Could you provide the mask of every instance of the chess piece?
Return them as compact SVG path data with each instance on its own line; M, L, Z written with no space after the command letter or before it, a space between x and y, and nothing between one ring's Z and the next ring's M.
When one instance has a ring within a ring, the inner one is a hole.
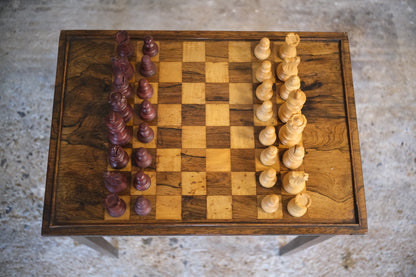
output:
M115 217L119 217L123 215L125 213L126 209L126 204L117 194L113 193L114 194L109 194L105 199L105 206L107 211L110 216Z
M122 191L128 187L129 181L127 177L125 175L118 171L107 171L103 173L104 185L109 192L112 193L118 193Z
M267 121L272 118L273 114L273 106L272 102L268 100L268 101L263 102L256 110L256 117L261 121Z
M112 63L112 67L113 75L116 76L117 74L121 74L125 76L128 79L126 80L131 80L134 74L134 69L132 65L128 60L127 57L123 57L117 56L111 58Z
M301 192L305 189L306 185L306 181L308 180L309 176L309 174L308 174L303 171L289 171L289 173L285 174L282 181L282 185L285 191L291 194L297 194Z
M120 93L128 99L133 93L133 89L128 81L128 80L124 75L124 74L119 73L114 76L113 87L113 89L119 92Z
M280 95L281 99L286 100L288 97L289 93L296 90L300 88L300 79L297 75L293 75L288 78L280 88Z
M256 79L260 82L262 82L267 79L271 79L273 78L272 73L272 66L270 61L266 60L267 61L263 61L259 68L256 71Z
M283 59L287 57L289 58L296 57L297 53L296 48L300 41L300 39L299 35L292 33L288 33L285 38L285 42L279 49L279 56Z
M307 211L311 204L312 203L311 198L307 193L300 193L290 200L287 206L287 211L288 209L289 214L295 217L300 217L304 215Z
M262 164L266 166L270 166L274 165L277 161L278 155L278 148L275 146L269 146L269 147L263 150L262 151L260 155L260 160Z
M148 151L144 148L142 147L137 149L134 155L134 159L137 166L141 168L146 168L150 166L152 162L152 157Z
M140 106L139 114L142 119L146 121L150 121L154 119L156 116L156 111L152 104L147 100L143 100L143 101Z
M151 183L151 178L146 174L143 171L139 171L135 174L134 179L134 186L137 190L141 191L145 191L146 190L150 187Z
M289 93L289 95L286 101L280 107L278 111L278 116L280 120L284 123L286 123L289 119L291 117L296 113L300 113L303 106L306 101L306 96L304 92L299 89Z
M131 139L132 135L132 131L130 128L126 128L126 126L122 116L118 113L113 111L111 111L107 117L106 120L106 125L108 129L108 138L111 144L123 146L129 143Z
M260 40L259 44L255 47L254 54L259 60L263 60L267 59L270 55L271 52L270 47L270 40L267 38L265 37Z
M292 58L285 58L283 62L279 64L276 70L276 74L280 81L286 81L289 77L294 75L298 75L298 66L300 62L300 57L294 57Z
M274 186L276 184L277 180L276 170L272 168L268 168L268 169L263 171L259 176L259 181L262 186L266 188L270 188Z
M147 79L142 78L142 79L139 80L139 82L137 90L137 96L142 99L150 99L153 95L153 88L151 84L149 83Z
M148 55L143 55L140 65L140 69L139 71L142 76L146 77L150 77L154 75L156 71L156 67L154 63L153 63Z
M108 158L110 166L115 169L120 169L126 167L129 162L129 157L127 153L123 148L118 145L113 145L108 148Z
M303 146L301 145L296 145L292 147L291 146L288 150L287 149L283 155L282 161L285 166L290 169L294 170L300 167L303 162L303 159L305 154L305 150Z
M115 35L115 40L117 43L117 52L119 56L126 57L132 56L134 52L134 48L130 41L130 38L127 32L125 31L118 31Z
M257 87L256 92L256 96L259 100L264 101L270 100L272 98L273 94L273 88L272 90L273 85L273 81L270 79L266 79Z
M128 122L133 116L133 110L131 106L128 103L127 99L122 94L117 91L113 91L109 94L108 98L108 102L110 105L111 109L115 112L119 113L123 118L124 122Z
M266 126L260 133L259 136L259 140L261 144L265 146L269 146L275 143L276 139L276 136L275 127L271 125L268 125L270 126Z
M152 205L151 201L143 196L139 196L136 200L134 206L134 210L138 215L143 216L150 214L150 213L152 209Z
M148 35L146 37L145 35L143 48L142 50L144 55L148 55L149 57L153 57L157 55L158 53L158 46L155 42L152 36Z
M146 122L142 122L139 126L137 133L137 137L140 142L144 143L148 143L152 141L154 137L154 133L153 129L149 127L149 126Z
M297 114L292 115L288 121L280 128L278 135L280 143L288 147L294 146L296 144L300 143L302 139L302 133L307 123L306 117L302 114L301 113L297 113Z
M267 195L262 199L261 204L261 206L264 212L269 213L274 213L279 207L279 197L275 194L269 194L271 195Z

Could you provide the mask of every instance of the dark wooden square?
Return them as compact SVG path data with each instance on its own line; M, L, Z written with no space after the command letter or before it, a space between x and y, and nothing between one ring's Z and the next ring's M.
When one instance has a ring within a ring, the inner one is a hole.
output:
M229 64L229 82L232 83L246 83L252 79L252 65L251 63L241 62L232 62L230 63Z
M150 166L145 169L147 170L151 170L151 169L155 170L156 166L156 149L154 148L145 148L152 157L152 162ZM135 158L135 154L138 148L134 148L132 151L131 157L132 167L132 172L135 172L140 169L136 164L135 161L134 156Z
M158 88L158 103L165 104L181 104L182 100L182 84L180 83L159 83Z
M182 219L185 220L197 220L206 219L207 207L206 200L206 196L182 196Z
M154 63L156 67L156 71L154 75L150 77L145 77L140 74L140 68L141 60L135 64L135 79L137 83L141 78L145 78L146 79L150 82L158 82L159 80L159 62L154 62Z
M205 45L206 61L209 62L227 62L228 60L228 41L207 41Z
M183 104L182 107L182 126L205 126L205 105L197 104Z
M230 148L230 127L226 126L207 126L206 129L206 144L207 148Z
M183 50L183 44L182 42L174 41L162 41L164 40L160 41L159 54L159 60L162 62L170 61L171 62L182 62Z
M206 183L207 195L231 195L231 177L230 172L207 172L206 175Z
M182 130L178 128L168 127L158 127L157 130L157 147L160 148L181 148L181 142L182 144L181 136Z
M206 102L209 103L229 103L229 84L227 83L207 83L205 88Z
M134 125L138 125L145 121L138 115L140 114L140 110L141 104L134 104L134 110L133 123ZM150 126L156 126L158 121L158 117L157 113L158 109L158 104L155 104L151 103L151 104L154 108L156 112L156 115L154 119L150 121L146 121L149 125ZM135 136L136 136L136 134L132 134Z
M157 172L156 179L156 194L159 195L181 195L182 191L181 182L181 172Z
M254 105L242 104L231 104L230 107L230 125L233 126L253 126L254 117L253 106Z
M132 196L130 202L130 220L133 222L138 222L154 220L155 219L156 209L156 196L154 195L144 195L143 197L147 198L151 203L152 207L150 214L143 216L138 215L134 210L136 199L140 196Z
M187 171L204 172L206 169L206 153L205 149L182 149L181 156L181 167L182 171Z
M243 196L236 195L232 196L232 211L233 219L238 220L250 220L257 219L257 196L255 195Z
M182 80L183 82L204 83L205 81L205 63L203 62L186 62L182 63Z
M255 153L254 149L231 149L231 171L235 172L242 171L255 171Z

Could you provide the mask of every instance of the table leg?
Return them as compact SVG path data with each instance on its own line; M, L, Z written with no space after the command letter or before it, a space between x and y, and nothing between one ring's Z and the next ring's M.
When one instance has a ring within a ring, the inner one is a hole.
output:
M72 238L80 243L81 243L105 255L118 258L118 249L102 237L88 236L89 237L79 236L73 236Z
M311 246L333 237L333 235L300 235L302 236L298 236L287 244L280 248L279 253L280 256L287 255L303 250Z

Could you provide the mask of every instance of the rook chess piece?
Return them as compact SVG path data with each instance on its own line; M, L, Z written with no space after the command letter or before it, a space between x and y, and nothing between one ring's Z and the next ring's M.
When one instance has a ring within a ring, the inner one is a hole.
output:
M126 176L120 172L116 171L108 171L103 174L104 179L104 184L107 190L111 193L118 193L122 191L128 187L129 181Z
M152 157L148 151L145 148L141 147L142 148L138 148L135 153L134 158L136 165L140 168L146 168L150 166L152 162Z
M278 134L279 140L282 144L288 147L294 146L296 144L300 143L302 139L302 133L307 123L306 117L302 114L301 113L297 113L297 114L292 115L288 121L281 127Z
M264 212L269 213L274 213L279 207L279 197L275 194L270 194L272 195L267 195L263 198L261 202L261 206Z
M278 115L280 120L284 123L288 121L290 117L297 113L300 113L303 106L306 101L306 96L304 92L299 89L298 90L290 92L288 97L286 101L280 107L278 111Z
M110 216L115 217L119 217L123 215L125 213L126 209L126 203L116 194L109 194L105 199L105 206L107 211Z
M288 209L289 214L295 217L300 217L304 215L306 213L312 202L310 196L306 193L300 193L290 200L287 206L287 211Z
M127 57L121 57L117 56L111 58L112 64L113 75L116 76L117 74L121 74L125 76L128 79L126 80L131 80L134 74L134 69L132 65L128 60Z
M298 66L300 62L300 57L294 57L292 58L285 58L283 62L279 64L276 70L276 74L280 81L286 81L289 77L294 75L298 75Z
M266 126L260 133L259 136L259 140L261 144L265 146L269 146L275 143L276 139L276 136L275 127L271 125L268 125L270 126Z
M139 126L137 133L137 137L140 142L144 143L148 143L152 141L154 137L154 133L153 129L149 127L149 126L146 122L142 122Z
M150 99L153 95L153 88L151 84L149 83L147 79L142 78L142 79L139 80L139 82L137 90L137 96L142 99Z
M134 179L134 186L137 190L141 191L145 191L146 190L150 187L151 183L151 178L146 174L143 171L139 171L135 174Z
M139 114L142 119L146 121L150 121L154 119L156 116L156 111L152 104L147 100L143 100L143 101L140 105L140 107Z
M300 88L300 79L297 75L293 75L288 78L280 88L280 95L281 99L286 100L288 97L289 93L296 90Z
M158 53L158 46L155 42L152 36L148 35L146 37L145 35L143 48L142 50L144 55L148 55L150 57L156 56Z
M301 192L305 189L306 185L306 181L308 180L309 176L309 174L308 174L303 171L289 171L289 173L285 174L282 181L282 185L285 191L291 194L297 194Z
M288 33L285 38L285 42L279 49L279 56L283 59L287 57L289 58L294 57L296 57L297 53L296 48L300 41L299 35L292 33Z
M264 101L270 100L272 98L273 94L273 88L272 90L273 85L273 81L270 79L266 79L257 87L256 92L256 96L259 100Z
M267 38L265 37L261 39L259 43L255 48L254 53L256 57L260 60L264 60L268 58L269 57L271 52L270 47L270 40Z
M108 138L111 144L115 145L119 145L123 146L129 143L131 139L132 135L132 131L130 128L126 128L126 126L122 116L116 112L112 111L111 111L107 117L106 120L106 125L108 129Z
M263 104L257 107L256 112L256 117L261 121L267 121L272 118L273 114L273 106L272 102L268 100L268 101L263 102Z
M275 146L269 146L269 147L263 150L262 151L260 155L260 160L262 164L266 166L270 166L274 165L277 161L278 155L278 148Z
M268 169L263 171L259 176L259 181L262 186L266 188L270 188L274 186L275 185L277 181L276 170L272 168L268 168Z
M144 197L144 196L138 196L135 202L134 209L134 210L138 215L143 216L150 214L152 207L151 201Z
M301 145L296 145L294 146L289 148L283 155L282 161L284 165L288 168L293 170L296 169L301 166L305 154L305 150L303 146Z
M262 82L267 79L273 79L272 72L272 66L270 61L266 60L267 61L263 61L259 68L256 71L256 79L260 82Z
M114 112L118 112L123 118L124 122L128 122L133 116L133 110L131 106L128 103L127 99L122 94L117 91L113 91L109 94L108 99L108 104L109 102L111 108Z
M127 153L123 148L118 145L113 145L108 148L108 155L109 163L112 168L119 169L126 167L129 162L129 157Z
M154 75L156 71L156 67L154 63L153 63L148 55L143 55L142 60L141 58L140 70L139 70L141 75L145 77L150 77Z
M118 91L120 93L128 99L133 94L133 90L130 84L127 79L122 73L119 73L114 76L113 86L114 90Z
M130 41L130 38L127 32L125 31L118 31L115 35L115 39L118 45L117 48L117 52L119 56L125 57L132 56L134 52L134 48Z

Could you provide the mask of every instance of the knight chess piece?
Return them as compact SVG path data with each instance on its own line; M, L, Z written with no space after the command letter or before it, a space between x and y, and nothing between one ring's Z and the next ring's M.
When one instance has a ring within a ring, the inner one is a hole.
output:
M271 125L267 126L259 133L259 140L262 145L267 146L273 145L275 142L277 137L276 134L275 127Z
M265 37L261 39L259 43L255 48L254 53L257 59L258 58L260 60L264 60L268 58L269 57L271 52L270 47L270 40L267 38Z
M305 154L305 150L303 146L301 145L296 145L292 147L291 146L288 150L287 149L283 155L282 161L285 166L290 169L294 170L298 168L302 165L304 156Z
M114 194L109 194L105 199L105 206L107 211L110 216L115 217L119 217L123 215L125 213L126 209L126 204L123 199L120 198L117 194L113 193Z
M266 166L270 166L274 165L277 161L278 157L278 148L275 146L269 146L269 147L263 150L262 151L260 155L260 160L262 164Z
M300 57L296 56L298 57L289 58L285 58L283 62L279 64L276 70L276 74L279 80L284 81L286 81L289 77L294 75L298 75L298 66L300 62Z
M262 82L267 79L273 79L272 70L272 65L270 61L266 60L267 61L263 61L259 68L256 71L256 79L260 82Z
M150 187L151 183L151 178L146 174L142 171L138 171L135 175L134 178L134 182L133 184L136 189L140 191L144 191L148 189Z
M142 50L144 55L148 55L149 57L153 57L157 55L158 53L158 46L155 42L152 36L148 35L146 37L145 35L143 48Z
M127 79L128 81L131 80L134 74L134 69L132 65L128 60L127 57L123 57L117 56L111 58L112 63L112 67L113 75L115 76L119 74L120 74L124 75Z
M278 111L278 116L280 120L284 123L285 123L295 114L300 113L303 106L306 101L306 96L304 92L299 89L298 90L290 92L288 97L286 101L280 107Z
M153 76L156 72L156 67L152 60L151 62L150 56L146 55L143 55L140 65L140 69L139 71L141 75L145 77L149 77Z
M123 168L127 166L129 162L129 156L125 150L121 147L118 145L113 145L108 148L108 158L110 166L115 169L119 169Z
M297 113L297 114L292 115L286 123L280 129L278 135L280 143L288 147L294 146L296 144L300 143L302 139L302 133L307 123L306 117L302 114L301 113Z
M124 122L128 122L133 116L133 109L128 103L127 99L122 94L117 91L113 91L109 94L108 98L108 102L110 106L113 111L119 113L123 118Z
M130 142L132 135L132 131L130 128L126 128L126 126L123 118L119 113L112 111L108 114L108 115L106 119L106 125L108 129L108 138L111 144L123 146L128 144Z
M128 187L129 181L126 175L125 175L118 171L107 171L103 173L104 185L109 192L112 193L118 193L124 190Z
M288 209L289 214L295 217L299 217L303 216L311 205L312 201L311 202L311 197L306 193L300 193L290 200L287 206L287 211Z
M137 133L137 137L140 142L144 143L148 143L152 141L154 137L154 132L152 128L145 122L142 122L139 126Z
M263 102L262 105L258 106L256 110L256 116L259 120L264 122L269 120L272 118L273 114L273 106L272 102L268 100Z
M137 96L142 99L150 99L153 95L153 88L151 84L149 83L147 79L142 78L142 79L139 80L139 82L137 90Z
M156 116L156 111L153 105L147 100L143 100L143 101L140 105L139 114L142 119L146 121L150 121L154 119Z
M128 31L118 31L115 35L115 40L117 43L117 53L119 56L126 57L132 56L134 52L134 48L130 41L130 38L127 32Z
M270 194L272 195L267 195L263 198L261 202L261 206L264 212L269 213L273 213L277 211L279 207L279 197L275 194Z
M297 75L293 75L288 78L280 88L279 94L281 98L281 99L286 100L288 97L289 93L298 89L299 89L301 84L300 79Z
M268 169L263 171L259 176L259 182L261 185L262 186L266 188L270 188L274 186L276 184L277 180L276 170L272 168L268 168Z
M128 99L133 93L133 89L128 80L122 73L119 73L114 76L113 86L113 90L116 90Z
M292 33L288 33L285 38L285 42L279 49L279 56L283 59L287 57L289 58L296 57L297 53L296 47L297 47L300 41L300 39L299 35Z
M150 166L152 162L152 158L151 154L144 148L142 147L137 149L134 155L135 164L140 168L146 168Z
M139 196L136 200L134 206L134 210L138 215L143 216L150 214L152 209L152 205L151 201L143 196Z
M256 96L259 100L264 101L270 100L272 98L273 94L273 81L270 79L266 79L257 87L256 92Z
M286 192L287 192L291 194L297 194L301 192L305 189L306 185L306 181L308 180L309 176L309 174L308 174L303 171L290 171L286 174L285 174L282 180L282 186Z

